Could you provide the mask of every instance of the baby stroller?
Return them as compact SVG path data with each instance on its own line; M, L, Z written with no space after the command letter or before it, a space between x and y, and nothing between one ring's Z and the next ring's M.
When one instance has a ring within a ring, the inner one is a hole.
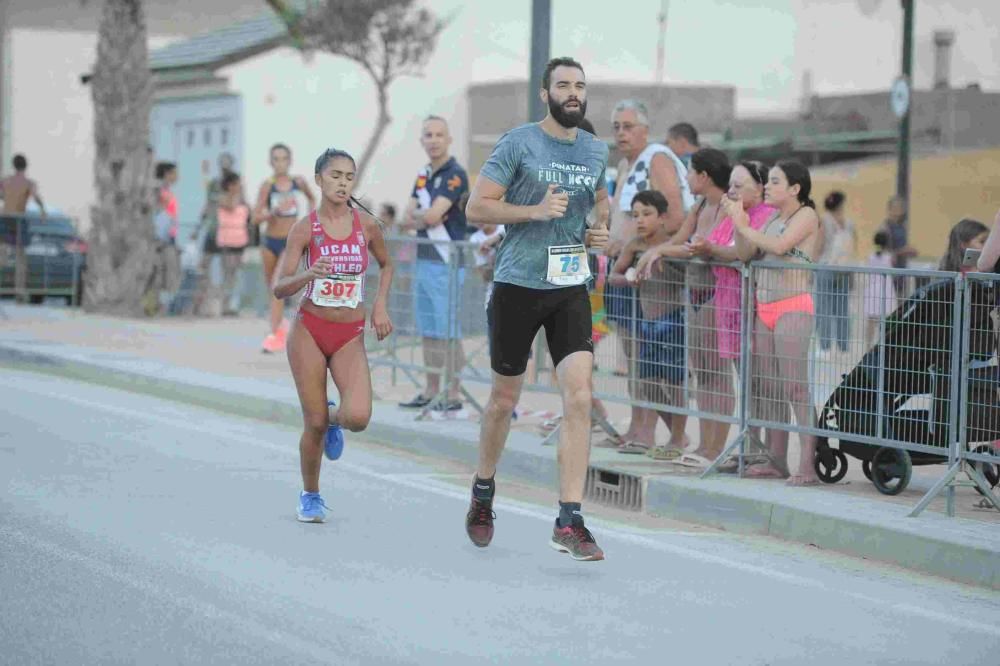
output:
M847 454L862 461L863 472L879 491L890 496L901 493L909 483L914 465L947 463L952 377L952 332L955 282L948 279L923 286L886 319L884 340L867 352L853 370L846 375L820 411L819 427L841 433L836 450L832 448L828 437L817 437L816 472L825 483L837 483L848 470ZM997 398L998 366L979 363L970 371L968 404L977 406L966 411L967 443L994 441L1000 437L1000 402ZM969 282L972 301L970 322L957 322L970 327L970 359L983 361L993 356L995 345L990 314L998 302L992 283ZM911 451L852 441L851 434L942 448L941 454ZM995 465L979 466L991 485L996 486L999 476ZM876 431L880 399L882 412L882 433ZM879 359L882 355L882 386L879 392ZM980 446L978 452L992 449L988 446Z

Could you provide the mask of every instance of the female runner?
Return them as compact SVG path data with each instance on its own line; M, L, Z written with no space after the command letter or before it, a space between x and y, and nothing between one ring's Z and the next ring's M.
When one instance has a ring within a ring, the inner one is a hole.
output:
M306 287L295 322L288 336L287 354L303 412L304 428L300 441L300 460L303 483L297 515L301 522L324 522L326 506L319 492L319 476L324 448L328 459L337 460L343 448L342 427L357 433L368 427L372 409L372 386L363 336L365 325L365 274L371 253L381 268L377 294L372 308L371 325L380 341L391 333L392 325L387 310L387 299L394 268L378 221L352 197L356 165L350 153L328 148L315 162L315 180L321 191L320 207L291 226L273 292L276 299L284 299ZM342 400L338 409L327 398L327 372L328 368ZM299 267L304 256L306 261L304 270Z
M253 216L254 224L267 223L266 232L262 239L261 256L264 276L269 289L273 287L274 272L285 246L289 230L302 213L301 206L303 197L308 203L308 210L315 208L315 199L303 177L289 175L292 157L290 149L286 145L278 143L270 148L270 162L274 175L261 185ZM284 302L271 297L270 308L270 332L263 341L262 348L263 353L276 353L285 348L288 323L284 318Z

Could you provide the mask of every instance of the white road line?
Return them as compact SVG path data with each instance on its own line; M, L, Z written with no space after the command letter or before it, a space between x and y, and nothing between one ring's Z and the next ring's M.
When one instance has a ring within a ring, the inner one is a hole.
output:
M989 624L966 618L961 618L911 604L893 603L879 598L826 585L814 579L774 570L650 538L635 529L630 530L598 519L589 519L590 523L600 525L603 539L617 540L686 558L784 582L796 586L817 590L827 594L838 594L900 614L918 617L969 631L1000 637L1000 625ZM148 421L205 435L217 439L221 437L243 444L298 457L298 450L246 437L222 433L190 423L167 418L128 408L105 404L70 396L18 386L18 392L28 392L135 419ZM423 478L419 481L402 475L380 472L354 463L339 461L338 466L360 475L420 491L467 502L469 498L468 494L440 482ZM552 519L551 515L529 505L510 500L497 501L497 509L550 523Z

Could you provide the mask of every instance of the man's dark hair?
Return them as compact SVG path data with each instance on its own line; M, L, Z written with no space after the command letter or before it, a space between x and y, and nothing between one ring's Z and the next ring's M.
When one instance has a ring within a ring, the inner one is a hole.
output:
M684 138L693 146L699 146L698 133L693 125L685 122L681 122L670 127L667 132L668 136L672 138Z
M584 70L581 64L572 58L568 57L552 58L546 65L542 78L542 88L548 91L551 83L551 74L554 69L560 66L572 67L578 69L585 74Z
M13 157L13 165L14 169L18 171L22 171L26 170L27 166L27 161L23 154L18 154Z
M176 164L171 162L157 162L155 169L155 175L156 179L161 180L170 172L176 170Z
M396 216L397 210L394 204L389 203L385 203L381 205L388 217L394 219Z
M650 189L637 193L632 200L633 208L637 203L650 206L656 209L659 215L665 214L668 209L668 202L664 195L659 191Z
M237 173L228 171L222 176L220 186L223 191L226 191L234 183L238 183L240 180L240 175Z

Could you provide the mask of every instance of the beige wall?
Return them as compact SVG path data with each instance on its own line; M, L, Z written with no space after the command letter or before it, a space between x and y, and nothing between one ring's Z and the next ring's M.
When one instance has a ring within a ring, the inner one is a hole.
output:
M1000 148L935 156L915 157L911 170L910 240L922 257L937 260L944 252L950 227L966 216L990 225L1000 206ZM895 191L896 163L892 158L843 166L813 170L813 197L819 205L830 190L841 189L847 195L849 215L857 225L860 244L859 259L867 257L872 251L872 237L885 218L886 204Z

